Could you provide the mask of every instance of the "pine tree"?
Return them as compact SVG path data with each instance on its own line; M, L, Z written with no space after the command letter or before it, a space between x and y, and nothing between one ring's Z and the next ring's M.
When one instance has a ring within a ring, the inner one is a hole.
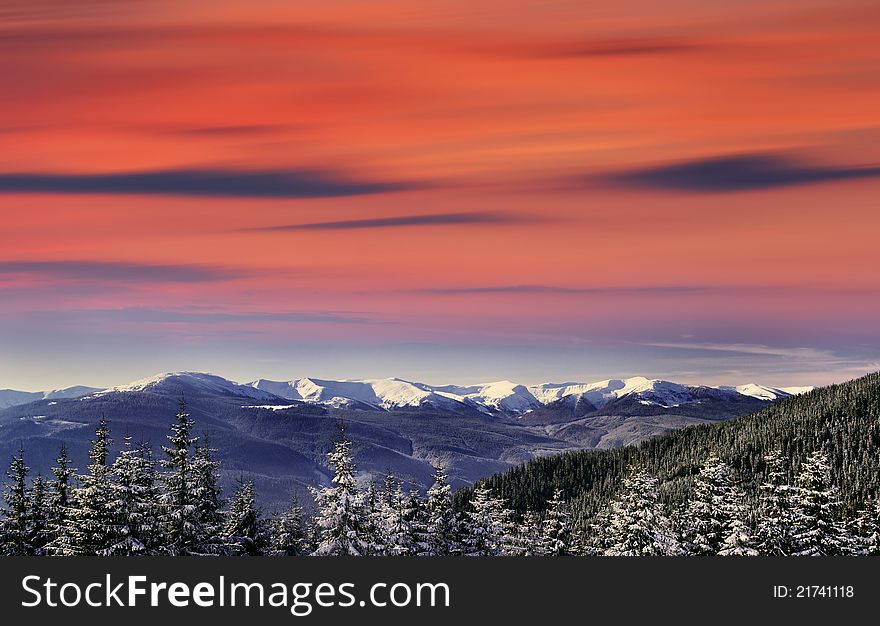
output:
M164 491L161 498L163 541L165 550L172 555L188 554L197 546L199 535L199 504L195 499L191 491L192 483L191 468L192 458L191 449L198 440L190 435L194 424L186 410L185 402L181 402L180 408L175 421L171 426L171 434L167 436L171 446L163 446L165 457L160 463L165 471L162 475Z
M402 488L401 483L397 482L395 489L391 494L382 499L387 503L383 507L384 517L382 525L385 533L385 547L384 554L390 556L403 556L413 554L415 550L415 544L413 540L413 531L410 518L407 514L408 499Z
M107 422L102 418L96 430L95 438L90 444L88 473L78 476L79 486L71 491L71 504L68 508L62 531L48 548L53 553L67 556L74 555L105 555L116 542L114 513L112 509L113 489L111 477L111 469L108 463L109 446L112 442Z
M853 553L861 555L868 555L875 556L880 555L880 499L876 499L863 509L860 510L852 524L851 534L854 538L853 543Z
M535 512L527 510L522 516L522 518L516 526L515 537L515 556L544 556L543 535L544 530L540 516Z
M796 550L794 534L795 490L787 481L784 455L778 448L764 457L764 461L767 467L767 480L760 485L760 496L758 504L758 520L756 534L756 547L761 555L784 556L795 554Z
M333 452L328 455L329 465L334 471L333 486L312 490L317 510L317 523L320 530L320 539L314 554L320 556L361 556L369 554L371 548L367 532L368 526L363 498L356 485L354 465L351 452L351 444L343 430L339 441L335 444Z
M795 487L795 513L794 517L795 531L794 538L796 549L795 554L799 556L819 556L847 554L853 549L853 542L845 527L838 519L840 504L835 487L831 484L830 467L827 456L821 451L811 453L798 474Z
M215 553L220 549L217 540L224 524L222 512L223 504L219 482L219 474L220 462L215 459L216 450L210 447L208 435L206 432L201 443L196 446L189 473L189 493L197 509L194 520L195 534L192 547L193 551L200 554Z
M7 555L24 555L31 554L34 549L30 542L31 536L31 527L28 503L27 476L30 470L25 463L23 448L17 455L13 456L6 474L10 481L5 488L3 496L6 505L2 510L2 522L0 522L0 537L2 541L0 545L0 553Z
M47 522L49 527L49 544L57 541L65 526L71 503L71 490L73 486L70 481L75 477L76 470L71 467L66 444L62 444L56 461L57 465L52 468L53 479L49 483Z
M222 532L235 553L256 556L260 554L265 546L266 540L260 513L256 506L256 501L254 485L250 480L242 483L233 495L229 503L229 508L225 515L226 521Z
M502 500L493 496L491 491L485 487L475 487L471 503L471 510L466 513L465 532L465 554L469 556L505 556L515 553L515 546L514 529L512 521L512 511L506 508Z
M681 548L674 536L669 519L665 515L658 499L658 481L642 468L634 468L624 482L622 493L611 503L608 513L608 526L604 554L611 556L660 556L680 554Z
M427 492L426 511L426 543L424 554L428 556L445 556L460 554L461 550L459 539L459 526L457 516L453 508L452 491L447 476L445 468L441 466L436 466L434 476L434 482Z
M131 555L148 553L155 548L158 540L158 520L159 516L155 466L153 462L151 449L146 443L136 447L132 445L131 437L125 436L122 450L112 466L114 480L111 506L115 520L115 529L116 541L107 552L114 555Z
M569 546L571 538L571 529L569 521L569 515L566 509L566 504L562 497L562 489L556 488L549 502L542 526L540 553L547 556L562 556L570 554Z
M29 535L28 542L32 547L33 554L42 554L45 546L51 541L51 531L49 523L49 500L46 488L46 482L40 474L34 480L30 490L28 502L29 524Z
M748 555L756 553L751 532L747 525L748 510L745 503L745 495L733 479L731 468L716 456L710 456L703 464L694 482L693 492L683 516L682 534L687 552L694 555L715 555L723 553L727 555Z
M303 510L295 497L288 509L273 516L270 526L269 554L273 556L300 556L309 553L308 528L303 514Z
M385 555L387 547L387 540L384 527L384 498L379 493L376 487L375 481L371 479L363 495L364 515L365 522L364 531L364 540L368 547L366 555L375 556Z

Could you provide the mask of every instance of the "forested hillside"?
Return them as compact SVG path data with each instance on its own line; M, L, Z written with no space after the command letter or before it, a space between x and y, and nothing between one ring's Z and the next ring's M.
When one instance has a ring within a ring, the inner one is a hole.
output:
M693 480L706 458L716 456L731 466L749 499L755 500L760 485L768 479L769 469L765 457L777 451L790 460L783 478L791 482L813 451L825 451L830 462L832 479L837 488L845 514L854 514L875 499L880 489L880 373L875 373L852 381L819 389L772 404L755 414L720 423L690 427L629 447L611 450L577 452L534 460L482 482L518 511L542 511L557 488L569 500L572 514L579 524L585 524L618 492L629 468L640 465L659 481L660 498L670 511L687 499ZM464 508L471 492L464 489L456 494L457 507Z

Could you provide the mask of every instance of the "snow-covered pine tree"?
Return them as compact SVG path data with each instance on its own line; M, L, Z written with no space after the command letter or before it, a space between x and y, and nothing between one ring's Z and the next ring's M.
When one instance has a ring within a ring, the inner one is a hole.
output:
M21 448L19 453L13 456L6 472L9 481L4 490L3 497L6 505L0 510L2 517L0 524L0 554L13 556L32 554L33 548L30 542L31 536L31 528L28 501L27 477L29 469L24 460L24 452Z
M113 498L111 502L116 528L116 542L107 550L110 555L132 555L148 553L157 547L159 510L158 493L156 485L156 470L153 462L151 449L146 443L134 447L130 436L125 436L123 445L123 449L112 465L113 479Z
M182 555L191 553L197 546L199 534L199 505L192 493L192 479L191 472L192 454L191 450L198 440L190 435L194 424L186 410L185 402L181 402L175 422L171 424L171 433L167 436L170 446L163 446L165 457L159 462L164 470L161 476L164 487L160 500L162 511L161 523L164 551L172 555Z
M461 547L459 541L459 527L457 515L453 509L452 492L445 468L439 465L435 467L434 482L427 492L426 511L426 545L424 553L427 556L447 556L461 553Z
M657 556L676 555L681 553L681 548L674 535L670 521L664 513L658 497L658 481L643 468L635 467L624 481L623 490L609 506L607 535L603 542L605 546L604 554L610 556Z
M388 556L402 556L412 554L415 549L415 545L413 541L413 534L406 511L407 507L407 497L403 490L400 482L398 481L393 492L389 494L383 494L383 521L382 525L384 532L384 554Z
M465 555L470 556L503 556L515 554L515 545L514 528L512 522L512 511L506 508L502 500L493 496L491 490L485 487L479 486L474 488L470 504L470 510L466 512L464 528Z
M195 535L193 539L192 551L199 554L211 554L222 550L218 540L224 524L222 512L224 504L221 497L222 490L219 484L219 474L220 462L215 459L216 450L210 446L208 432L203 435L201 442L197 444L191 462L189 476L189 493L197 509L194 521Z
M831 481L830 465L826 454L820 451L815 451L809 455L807 461L803 464L797 477L794 494L795 500L795 531L794 536L796 556L819 556L848 554L853 551L855 542L839 518L840 505L836 490Z
M854 538L853 554L876 556L880 554L880 498L876 498L857 514L851 525L850 533Z
M582 538L581 543L581 555L604 555L606 551L611 545L609 533L610 519L610 505L599 510L592 519L586 520L584 529L581 534Z
M427 522L425 506L420 497L419 491L414 489L409 491L404 503L403 516L409 536L407 540L408 549L404 554L408 556L416 556L424 553L427 548Z
M767 466L767 480L760 485L760 496L758 504L758 519L755 537L757 550L761 555L786 556L796 553L795 534L795 514L796 508L795 495L796 489L788 483L785 458L778 448L764 457L764 461Z
M28 503L29 525L29 537L28 542L31 546L34 554L42 554L45 547L51 539L51 531L48 518L49 510L49 500L46 486L46 482L42 476L38 474L32 484L29 494Z
M729 515L721 548L717 554L723 556L757 556L759 553L756 547L754 533L747 523L748 510L743 499L736 496L731 503L732 511Z
M570 554L569 546L571 538L571 529L565 500L563 499L561 489L556 488L548 504L542 526L540 553L547 556L564 556Z
M515 556L543 556L543 529L540 515L533 511L527 510L523 514L519 522L515 524Z
M745 495L734 481L732 469L714 454L705 460L694 482L693 491L683 515L681 533L687 553L694 555L756 555L752 534L747 524L748 509L745 503Z
M53 479L49 483L47 520L50 537L48 544L56 541L65 525L66 520L71 502L71 490L73 486L71 482L77 471L71 467L66 444L62 443L56 461L57 465L52 468Z
M363 495L363 499L365 522L364 533L365 541L369 547L368 555L373 556L384 555L386 548L386 539L384 533L384 507L383 496L378 492L375 481L371 479Z
M225 515L226 522L223 528L223 533L233 554L243 554L253 556L257 556L261 554L267 543L260 512L256 506L256 501L254 485L252 481L244 481L233 495L229 503L229 508Z
M112 442L107 421L102 419L96 429L95 437L90 446L88 472L78 476L79 486L72 490L66 518L61 532L47 548L52 553L66 556L79 555L105 555L109 548L116 543L115 522L112 508L113 488L111 477L111 468L108 464L109 447Z
M294 498L289 508L274 515L270 522L269 545L268 554L272 556L301 556L308 553L308 530L303 511L296 498Z
M372 550L367 532L368 523L362 494L358 490L355 478L355 468L351 451L351 442L346 436L343 429L334 449L328 456L329 465L334 471L332 482L333 486L312 490L316 506L316 521L320 531L318 546L313 555L318 556L361 556L369 554Z

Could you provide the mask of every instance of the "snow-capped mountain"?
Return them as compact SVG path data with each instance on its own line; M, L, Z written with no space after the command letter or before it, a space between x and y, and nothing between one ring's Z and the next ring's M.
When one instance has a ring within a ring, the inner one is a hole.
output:
M642 377L614 379L590 383L550 383L528 386L506 381L467 386L448 385L434 386L395 378L334 381L312 378L306 378L283 382L261 379L249 385L287 399L339 407L365 406L380 409L431 406L450 409L469 407L491 414L500 413L517 416L571 396L584 399L598 409L624 397L636 400L643 404L668 408L700 402L707 398L720 399L727 397L746 396L765 401L771 401L809 391L812 387L774 388L754 384L720 387L689 385Z
M71 398L75 398L99 391L99 388L80 386L73 386L71 387L47 391L29 392L6 389L0 390L0 408L7 408L41 400L53 400Z
M100 396L114 393L147 392L152 391L164 393L174 393L179 391L184 397L189 394L230 396L262 401L278 401L278 396L251 386L240 384L212 374L196 372L171 372L160 374L122 385L102 390L98 390L89 396Z

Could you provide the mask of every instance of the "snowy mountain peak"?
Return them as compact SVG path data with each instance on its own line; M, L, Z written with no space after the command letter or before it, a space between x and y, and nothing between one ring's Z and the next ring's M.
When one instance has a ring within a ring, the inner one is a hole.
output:
M277 395L245 385L239 384L216 375L200 372L169 372L159 374L122 385L96 392L93 396L115 393L154 391L175 392L180 391L181 395L185 397L187 393L211 394L250 398L260 400L277 400Z

